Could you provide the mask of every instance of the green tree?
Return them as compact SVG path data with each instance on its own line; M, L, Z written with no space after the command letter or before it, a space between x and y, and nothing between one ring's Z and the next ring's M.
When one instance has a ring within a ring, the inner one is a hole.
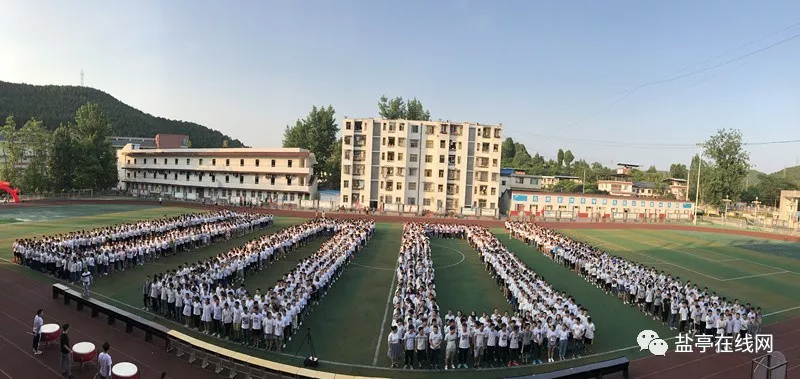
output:
M756 196L758 196L760 201L765 205L778 206L780 201L780 192L783 190L794 190L799 189L797 185L791 181L778 176L761 174L759 177L759 182L757 186L755 186L756 190Z
M669 174L671 178L684 179L686 178L688 173L686 165L681 163L671 164L669 171L671 173Z
M78 189L87 189L102 190L114 187L117 182L116 157L113 148L107 139L111 130L111 125L104 113L96 103L86 103L76 111L75 126L77 137L73 146L76 150L77 166L75 173L74 186Z
M508 137L502 142L501 148L501 161L503 162L503 166L507 167L513 160L515 155L516 149L515 143L512 138Z
M317 163L316 170L320 179L319 186L323 188L339 188L340 166L342 162L336 160L341 153L341 144L336 151L337 141L336 135L339 130L335 117L335 110L330 104L327 108L314 106L305 119L299 120L291 127L287 126L284 133L283 147L296 147L306 149L314 153Z
M28 164L23 173L21 183L23 189L28 192L41 192L47 190L49 187L46 173L47 157L52 135L44 129L42 122L35 119L30 119L18 132L19 138L28 156Z
M510 164L515 168L525 169L530 166L531 161L531 157L526 148L524 144L516 143L515 148L515 154L513 159Z
M406 107L406 112L405 119L409 120L430 121L430 115L429 111L425 109L421 101L415 98L413 98L407 102Z
M554 192L580 192L581 186L577 185L574 181L570 180L560 180L550 189Z
M557 153L557 161L558 167L564 166L563 165L565 157L564 154L565 154L563 150L559 148L558 152Z
M689 197L689 201L697 201L701 204L707 202L706 198L707 194L706 190L709 184L709 180L708 180L710 173L713 169L713 165L710 161L702 160L699 155L695 155L691 161L688 175L689 179L688 183ZM700 196L698 200L697 195L698 163L698 162L701 162L700 169Z
M743 188L744 180L750 168L749 159L749 153L745 151L742 142L742 135L739 130L731 129L720 129L703 144L703 156L713 161L713 165L709 173L707 190L704 199L715 206L721 205L723 200L727 195L736 202Z
M575 158L571 150L568 150L563 153L563 160L567 169L568 169L572 166L571 165Z
M70 125L61 125L53 132L52 143L49 150L47 164L47 173L51 187L54 191L59 192L73 189L74 178L77 166L75 161L77 160L75 142L73 133L74 127Z
M402 97L397 97L390 99L384 95L380 99L378 105L380 117L387 119L400 119L430 121L430 115L429 111L425 109L421 101L415 98L408 101L409 102L404 101Z
M0 178L13 184L18 183L21 176L19 166L22 162L24 154L24 147L17 129L16 128L16 123L13 116L8 116L4 125L0 129L0 152L5 157L2 167L0 167Z

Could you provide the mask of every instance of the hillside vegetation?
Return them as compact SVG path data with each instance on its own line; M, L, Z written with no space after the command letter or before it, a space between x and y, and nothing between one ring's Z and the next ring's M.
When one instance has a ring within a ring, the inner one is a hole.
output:
M228 140L228 147L243 147L241 142L208 127L191 122L172 120L147 114L126 104L107 93L89 87L51 85L41 86L6 82L0 81L0 121L11 115L21 124L33 117L41 120L45 128L52 131L62 124L73 122L76 110L88 102L98 104L112 124L111 135L138 137L152 137L160 133L189 135L193 147L202 148L223 147L223 140Z

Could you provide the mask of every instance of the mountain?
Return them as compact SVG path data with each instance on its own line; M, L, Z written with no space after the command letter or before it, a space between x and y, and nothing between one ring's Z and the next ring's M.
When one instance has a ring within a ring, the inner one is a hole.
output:
M794 166L792 167L788 167L784 169L771 174L769 175L779 178L784 178L794 183L800 187L800 166Z
M112 135L135 137L153 137L159 133L188 134L193 147L199 148L203 147L210 148L222 147L223 141L227 139L230 147L244 147L241 142L208 127L191 122L172 120L147 114L124 103L105 92L88 87L48 85L42 86L14 83L0 81L0 123L8 116L13 115L18 126L22 126L31 116L40 119L48 130L53 130L61 124L74 123L75 112L82 105L88 102L93 102L98 104L112 123Z
M745 181L747 186L752 187L757 186L760 182L760 177L761 175L765 175L765 173L759 171L751 168L746 176L746 181Z

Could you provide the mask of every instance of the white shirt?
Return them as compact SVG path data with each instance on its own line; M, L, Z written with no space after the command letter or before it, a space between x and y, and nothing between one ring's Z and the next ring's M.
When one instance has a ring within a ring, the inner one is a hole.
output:
M111 376L112 359L110 355L105 352L101 352L98 357L98 371L100 375L106 378L110 378Z

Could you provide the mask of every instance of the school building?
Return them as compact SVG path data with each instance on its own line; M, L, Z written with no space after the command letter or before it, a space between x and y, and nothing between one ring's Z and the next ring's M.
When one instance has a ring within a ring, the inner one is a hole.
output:
M796 190L783 190L780 194L780 203L778 211L778 220L782 222L784 226L792 228L800 228L800 191Z
M250 202L270 202L299 204L300 200L313 199L317 193L317 181L314 174L315 155L307 150L296 148L273 148L267 149L245 148L207 148L203 149L183 148L168 149L142 148L136 144L128 144L117 152L118 177L119 181L118 188L134 196L161 196L168 198L236 204Z
M343 128L341 186L341 205L350 208L361 208L366 207L387 211L450 213L473 215L493 216L497 214L500 191L499 181L502 137L502 124L490 125L471 122L397 120L370 118L356 119L345 118Z
M653 220L690 220L694 211L694 204L690 202L659 198L639 198L627 196L620 196L591 194L524 191L514 191L511 197L511 209L508 216L527 217L539 217L549 219L561 219L565 220L584 219L601 219L624 220L642 219Z

